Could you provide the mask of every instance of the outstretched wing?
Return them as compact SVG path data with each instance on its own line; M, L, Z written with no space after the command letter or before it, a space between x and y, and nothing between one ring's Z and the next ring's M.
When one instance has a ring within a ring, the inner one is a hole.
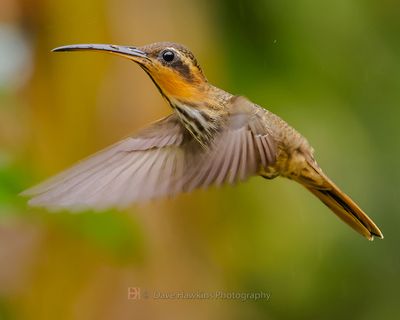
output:
M225 183L234 183L245 180L249 177L258 173L261 167L266 168L275 162L276 158L276 143L272 136L269 132L264 122L264 117L265 110L258 107L244 97L239 96L233 98L229 113L225 122L224 128L216 138L212 146L208 152L201 155L195 163L190 172L185 175L185 186L187 191L200 187L206 187L213 184L218 185Z
M112 207L125 207L132 203L173 195L214 184L233 183L244 180L258 172L261 166L266 167L275 161L276 148L275 143L265 127L262 115L264 111L243 98L236 98L222 128L208 148L204 148L185 130L175 113L155 123L135 136L127 138L94 155L39 185L25 191L23 195L31 196L30 205L57 209L62 208L77 210L86 208L101 209Z
M181 145L188 143L187 135L176 116L170 115L147 128L132 137L127 138L81 161L77 165L34 187L23 192L22 195L32 196L28 204L35 206L41 206L54 209L65 208L76 210L87 208L102 209L110 207L125 207L133 202L142 201L167 195L172 195L182 191L182 186L179 185L184 171L185 156Z

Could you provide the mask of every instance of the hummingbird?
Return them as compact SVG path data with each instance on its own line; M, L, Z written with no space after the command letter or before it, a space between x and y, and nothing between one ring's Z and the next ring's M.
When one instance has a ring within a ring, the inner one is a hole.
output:
M62 46L52 50L56 52L71 51L98 51L120 56L135 62L145 71L173 111L170 115L153 123L147 127L84 160L50 179L21 193L30 197L29 204L55 210L65 209L70 210L124 208L134 203L170 196L214 185L235 184L255 175L268 179L282 176L298 182L318 198L342 220L367 239L383 238L383 234L377 226L352 199L337 187L324 173L314 158L314 150L306 139L277 115L261 107L242 96L234 95L212 85L207 79L193 53L185 46L170 42L161 42L139 47L98 44L82 44Z

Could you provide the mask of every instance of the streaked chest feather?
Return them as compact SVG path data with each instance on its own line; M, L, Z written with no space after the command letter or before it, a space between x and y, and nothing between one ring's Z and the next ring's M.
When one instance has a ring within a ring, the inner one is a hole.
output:
M213 139L215 135L219 129L219 125L217 120L204 111L195 108L181 103L174 103L173 106L179 117L185 127L196 140L204 147L208 145Z

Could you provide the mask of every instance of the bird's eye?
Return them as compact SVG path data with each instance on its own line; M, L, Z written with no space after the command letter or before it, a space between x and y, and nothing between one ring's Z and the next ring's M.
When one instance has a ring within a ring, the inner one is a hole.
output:
M173 61L175 57L175 53L174 52L170 50L167 50L162 53L162 57L164 61L169 62Z

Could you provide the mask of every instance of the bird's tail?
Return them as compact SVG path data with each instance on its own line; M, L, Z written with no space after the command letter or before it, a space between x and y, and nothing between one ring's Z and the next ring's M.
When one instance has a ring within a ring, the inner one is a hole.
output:
M310 180L306 181L300 178L299 181L311 192L316 196L337 215L340 219L369 240L373 240L374 235L375 236L383 239L383 234L377 226L359 206L347 195L342 191L318 168L311 164L313 168L313 175L318 174L318 183L316 184L310 183Z

